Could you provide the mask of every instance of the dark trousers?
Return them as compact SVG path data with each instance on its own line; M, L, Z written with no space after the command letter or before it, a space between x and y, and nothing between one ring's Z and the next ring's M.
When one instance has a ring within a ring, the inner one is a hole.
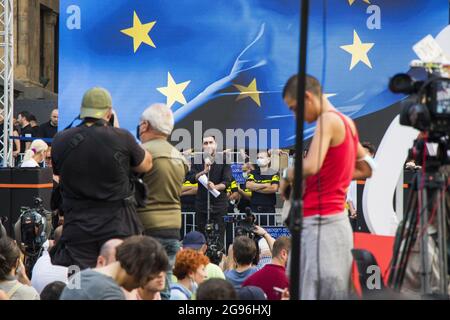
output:
M276 213L275 208L276 207L272 206L252 205L251 207L253 212L256 213ZM262 215L260 216L259 217L259 225L262 226L274 226L275 224L275 215L268 216Z
M57 265L68 266L78 265L81 270L88 268L95 268L100 249L105 242L111 239L123 239L133 235L142 234L142 228L137 218L134 207L96 208L78 208L76 209L67 207L65 211L65 218L62 236L55 247L50 252L52 263Z
M70 266L78 266L82 270L89 268L95 268L97 263L97 258L99 254L101 248L104 243L110 239L105 239L98 241L87 242L80 244L75 244L71 245L65 244L61 242L53 249L55 249L52 261L53 264L58 265L69 267Z

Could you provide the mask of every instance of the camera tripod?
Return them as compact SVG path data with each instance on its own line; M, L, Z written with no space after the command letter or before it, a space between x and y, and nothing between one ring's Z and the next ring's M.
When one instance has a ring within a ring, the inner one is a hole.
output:
M419 244L421 296L425 297L433 295L448 299L447 221L446 202L447 184L448 174L439 172L439 166L433 164L425 168L425 172L416 172L413 179L405 216L397 232L391 266L391 272L389 278L389 286L396 291L401 291L412 249L418 240ZM429 241L435 241L437 248L437 255L439 274L438 280L432 278L432 263L436 255L436 251L430 254L429 247ZM438 283L433 290L432 282Z

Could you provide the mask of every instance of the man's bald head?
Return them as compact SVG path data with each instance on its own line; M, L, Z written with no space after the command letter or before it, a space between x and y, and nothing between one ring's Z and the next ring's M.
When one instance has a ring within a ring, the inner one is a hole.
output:
M116 248L120 245L122 244L123 240L119 239L111 239L104 243L100 250L100 251L99 255L97 259L97 263L96 267L98 268L106 266L116 261Z
M53 109L50 116L50 120L52 125L56 127L58 126L58 109Z

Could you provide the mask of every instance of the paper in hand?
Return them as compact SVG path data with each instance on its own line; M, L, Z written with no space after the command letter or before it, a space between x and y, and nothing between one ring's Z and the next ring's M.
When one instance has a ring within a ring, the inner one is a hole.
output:
M201 175L198 179L198 180L204 187L208 189L211 194L216 198L220 195L220 192L218 190L214 189L209 189L208 186L208 179L206 175Z

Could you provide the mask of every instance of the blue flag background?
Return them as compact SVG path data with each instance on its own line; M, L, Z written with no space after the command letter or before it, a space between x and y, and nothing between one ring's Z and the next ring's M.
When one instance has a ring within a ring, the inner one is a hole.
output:
M143 109L156 102L168 103L175 113L177 127L192 130L194 121L201 120L203 129L279 129L281 148L294 144L295 132L293 117L282 102L281 91L286 81L298 69L299 15L300 1L286 0L183 0L171 1L113 0L103 1L81 0L61 0L59 91L60 127L64 129L78 114L83 93L92 86L102 86L111 91L114 105L121 125L134 133ZM428 34L435 35L449 23L449 4L447 0L329 0L324 11L323 1L311 1L308 72L321 80L331 102L342 111L355 119L389 107L400 98L387 91L388 78L396 73L407 71L409 62L416 57L411 46ZM313 127L306 126L306 136L311 135ZM327 71L323 80L323 67Z

